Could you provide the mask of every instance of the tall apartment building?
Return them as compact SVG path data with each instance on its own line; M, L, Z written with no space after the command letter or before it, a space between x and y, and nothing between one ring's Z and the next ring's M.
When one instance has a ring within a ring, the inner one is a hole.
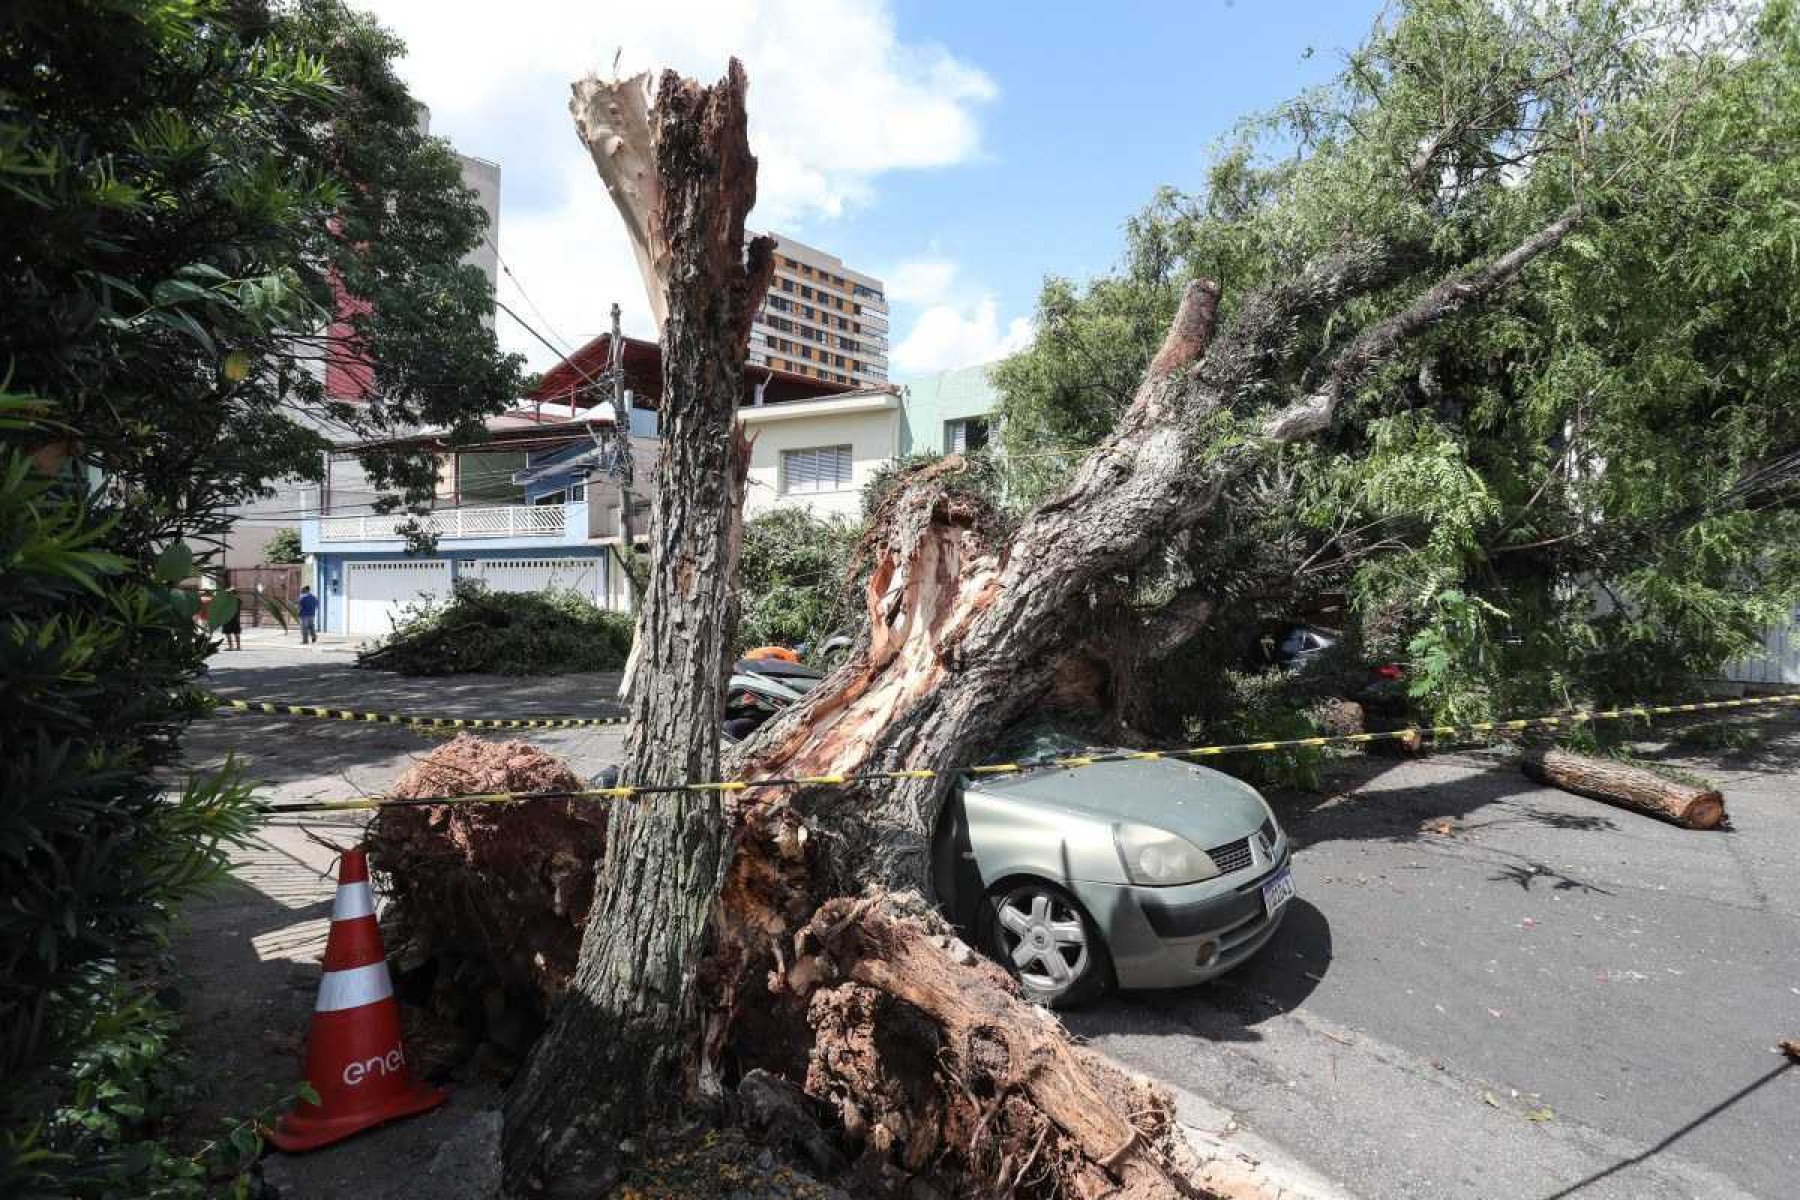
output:
M777 234L775 273L763 305L752 324L748 361L850 387L880 386L888 381L888 308L881 280L847 268L840 258Z

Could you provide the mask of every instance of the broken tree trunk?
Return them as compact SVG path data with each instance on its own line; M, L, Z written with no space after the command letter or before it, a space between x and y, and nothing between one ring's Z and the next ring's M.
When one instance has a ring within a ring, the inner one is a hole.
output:
M1586 756L1552 748L1527 754L1520 767L1531 779L1583 796L1654 816L1697 831L1717 829L1727 820L1722 794L1716 789L1691 785L1618 761Z
M723 810L716 792L641 799L618 812L573 988L507 1105L507 1186L588 1194L606 1186L622 1132L730 1070L769 1066L805 1074L815 1097L842 1097L843 1127L875 1154L879 1191L899 1192L914 1173L949 1181L954 1191L1010 1190L1023 1195L1188 1195L1188 1177L1160 1135L1127 1115L1147 1109L1103 1062L1074 1050L1048 1021L1028 1017L1002 974L932 939L928 841L956 765L1052 687L1069 649L1089 634L1091 599L1203 516L1267 449L1326 429L1338 405L1405 342L1500 290L1580 222L1571 209L1492 262L1449 271L1393 316L1371 324L1307 377L1324 383L1269 414L1300 325L1420 272L1423 250L1366 241L1298 266L1278 283L1245 297L1227 327L1218 328L1218 287L1190 282L1165 341L1114 433L1086 459L1063 494L1038 508L1011 534L957 482L964 464L954 457L909 474L889 495L867 541L869 623L849 662L733 758L744 775L827 776L872 767L917 772L894 786L751 791ZM666 292L664 447L652 534L656 562L640 626L629 781L640 785L716 776L716 734L732 617L728 586L742 467L728 451L748 324L767 270L739 259L755 164L744 147L743 78L735 63L726 84L705 91L665 74L653 115L632 83L578 85L576 118L635 241L652 293ZM835 900L873 887L894 893L863 902Z
M755 199L756 162L746 141L745 73L734 59L723 82L706 88L666 71L649 110L643 80L578 82L572 106L581 133L633 231L653 298L664 298L662 447L651 519L655 540L649 585L638 620L625 776L640 787L718 777L722 693L736 620L730 589L736 568L746 462L735 422L751 321L773 269L772 239L744 242L744 220ZM709 1082L693 1078L698 968L710 913L726 866L729 841L719 792L645 795L616 809L611 818L608 849L573 980L523 1076L508 1094L502 1143L508 1189L593 1196L617 1177L620 1139Z

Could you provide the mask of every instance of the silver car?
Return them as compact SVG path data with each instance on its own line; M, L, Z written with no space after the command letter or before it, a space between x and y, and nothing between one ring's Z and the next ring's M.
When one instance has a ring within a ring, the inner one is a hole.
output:
M1219 771L1171 760L1097 764L1076 769L1045 768L1020 774L967 779L946 805L934 843L934 878L944 910L988 953L1014 973L1029 996L1052 1007L1078 1004L1117 988L1172 988L1202 982L1240 965L1271 939L1295 893L1288 839L1257 790Z
M982 949L1011 971L1032 999L1057 1007L1081 1004L1114 988L1171 988L1202 982L1240 965L1270 940L1295 894L1288 839L1259 792L1231 776L1192 763L1167 760L1102 763L1079 768L1033 767L1013 775L965 776L944 807L933 841L933 877L942 908ZM752 673L733 675L727 714L754 700L778 710L802 695L794 680L770 680ZM1093 752L1078 739L1041 727L1015 739L1003 759L1026 762Z

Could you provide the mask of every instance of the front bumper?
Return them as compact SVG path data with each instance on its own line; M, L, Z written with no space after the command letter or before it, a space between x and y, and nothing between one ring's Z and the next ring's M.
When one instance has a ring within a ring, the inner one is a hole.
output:
M1292 900L1270 917L1262 898L1262 886L1291 864L1290 852L1284 838L1278 858L1227 878L1170 888L1078 882L1069 884L1106 939L1120 988L1173 988L1207 981L1241 964L1264 945L1279 926Z

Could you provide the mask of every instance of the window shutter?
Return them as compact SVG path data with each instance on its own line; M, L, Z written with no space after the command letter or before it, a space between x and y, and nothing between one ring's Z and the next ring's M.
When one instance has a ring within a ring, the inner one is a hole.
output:
M851 485L851 447L837 446L782 451L782 487L785 493L814 493L849 489Z

